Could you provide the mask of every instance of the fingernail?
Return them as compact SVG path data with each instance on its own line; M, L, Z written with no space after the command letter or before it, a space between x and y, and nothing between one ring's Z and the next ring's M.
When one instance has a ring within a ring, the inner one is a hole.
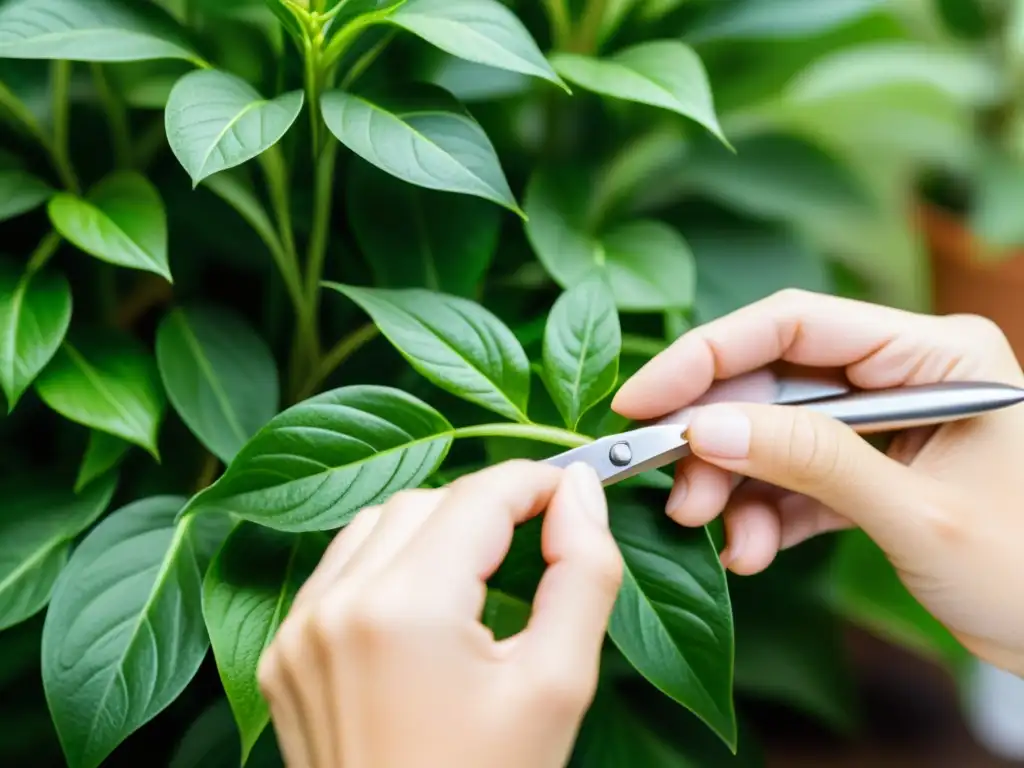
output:
M604 528L608 528L608 516L607 501L599 479L595 471L588 465L581 463L574 463L567 470L578 501L583 507L587 515L591 517L597 524Z
M686 479L680 476L676 481L666 503L666 513L671 517L673 517L685 500L688 493L688 485Z
M709 405L696 410L687 432L687 436L696 453L711 457L727 459L743 459L749 455L751 436L751 426L749 418L740 410L728 405Z

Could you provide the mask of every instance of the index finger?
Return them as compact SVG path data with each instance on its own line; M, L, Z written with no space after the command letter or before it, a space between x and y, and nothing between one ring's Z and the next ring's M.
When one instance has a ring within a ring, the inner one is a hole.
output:
M868 359L891 344L899 335L929 319L906 311L828 295L794 290L785 290L690 331L649 362L623 385L612 402L612 409L628 418L640 420L654 418L688 405L705 393L716 380L726 379L761 368L777 361L825 368L848 367Z

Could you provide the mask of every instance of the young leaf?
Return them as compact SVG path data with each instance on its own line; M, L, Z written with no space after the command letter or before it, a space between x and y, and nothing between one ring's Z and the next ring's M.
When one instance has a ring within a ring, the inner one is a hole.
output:
M51 360L64 339L70 324L72 313L72 297L68 282L62 275L46 271L33 273L21 273L9 262L0 260L0 383L7 400L9 412L14 410L22 395Z
M72 345L66 340L36 382L37 392L50 408L72 421L121 438L143 448L158 459L157 433L167 403L154 359L131 338L116 334L98 333Z
M619 359L621 348L621 330L613 294L603 279L588 279L566 292L555 302L546 325L543 345L544 381L567 426L575 430L583 415L610 393L617 383Z
M122 62L172 58L195 60L196 56L185 42L169 16L152 3L129 3L124 0L11 0L0 8L0 58L29 59L59 59L77 61Z
M213 70L198 70L181 78L170 93L165 114L165 127L171 149L196 186L204 179L214 174L241 164L258 156L281 140L300 114L304 101L303 91L288 92L272 100L265 99L247 82L231 74Z
M698 122L725 144L730 145L719 124L706 71L698 55L684 43L672 40L656 40L635 45L605 59L570 53L559 53L552 56L552 64L564 78L586 89L605 96L645 104L675 112Z
M526 233L531 246L546 270L561 287L568 289L592 276L603 275L611 287L617 307L622 311L653 312L688 308L695 299L695 267L692 253L687 243L677 231L662 222L643 220L620 224L605 233L593 234L586 229L583 212L586 205L586 180L583 176L540 171L530 180L524 207L527 216Z
M480 305L465 299L420 289L373 289L327 283L325 285L347 296L370 315L381 331L413 367L430 381L460 397L516 421L529 421L526 414L530 387L529 362L525 352L512 332L496 317Z
M83 251L101 260L121 266L155 273L171 281L167 255L167 220L163 202L157 189L141 175L131 172L119 172L108 177L91 190L85 199L61 192L49 201L49 215L55 229L67 240Z
M361 508L380 503L397 491L419 485L441 465L451 445L454 430L448 421L430 406L399 390L376 386L352 386L330 391L294 406L278 415L244 447L218 481L191 501L184 514L227 509L239 517L282 531L295 532L336 529L346 525Z
M448 94L435 86L422 85L410 98L379 97L372 101L365 96L338 91L325 94L322 100L323 117L328 127L337 139L362 158L403 181L429 189L452 192L480 197L501 205L521 215L517 202L509 187L495 149L479 124Z
M289 611L297 593L319 563L329 542L328 537L320 533L285 534L244 522L235 529L213 562L204 579L203 611L220 677L241 735L243 764L269 722L269 710L257 684L257 670L260 657Z
M760 0L753 2L724 3L708 14L692 28L686 38L693 41L706 42L718 40L786 40L823 34L849 23L874 11L885 4L887 0L831 0L825 3L807 3L802 0Z
M18 484L5 489L3 510L0 516L0 632L35 615L46 606L57 578L67 562L73 539L93 524L105 510L112 499L117 484L115 476L108 476L91 485L80 497L40 478L29 484Z
M186 499L174 497L152 497L133 503L115 512L92 531L74 553L57 582L44 625L42 645L42 675L47 700L68 765L72 768L97 768L119 744L162 711L177 698L198 671L209 645L201 609L202 577L188 519L175 525L175 519Z
M387 288L420 287L466 297L474 296L491 263L497 248L500 225L500 209L478 198L431 191L405 184L365 162L353 162L349 174L347 198L350 224L361 250L375 275L375 284ZM394 221L406 222L404 226L393 226Z
M157 331L156 356L161 377L171 403L186 424L208 449L227 465L246 442L277 413L280 396L278 371L272 354L263 341L243 320L233 313L214 307L193 307L186 309L176 309L164 319Z
M47 201L55 193L50 185L28 172L14 168L12 169L0 169L0 223L29 212L35 209Z
M497 0L406 0L390 15L388 20L449 54L474 62L545 79L568 91L523 24L512 11Z
M653 685L701 718L731 749L736 747L737 725L732 694L734 655L734 629L725 573L706 530L684 530L660 514L644 506L619 503L610 520L625 563L623 583L609 625L609 636L632 665Z
M131 444L120 438L101 431L91 430L85 454L79 469L74 488L75 492L79 493L93 481L118 465L130 450Z

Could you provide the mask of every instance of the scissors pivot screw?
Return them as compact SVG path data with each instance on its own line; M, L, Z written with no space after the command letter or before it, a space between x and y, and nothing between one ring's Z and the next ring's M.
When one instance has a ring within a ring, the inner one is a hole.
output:
M632 451L628 443L624 442L613 444L609 452L609 460L614 466L623 467L629 465L632 460Z

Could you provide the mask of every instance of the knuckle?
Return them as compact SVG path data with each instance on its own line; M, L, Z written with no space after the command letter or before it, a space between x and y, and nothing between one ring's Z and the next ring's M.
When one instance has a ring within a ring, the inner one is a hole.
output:
M950 315L945 318L958 329L960 333L973 343L980 343L989 348L996 348L1001 349L1008 346L1008 341L1004 331L996 322L989 318L978 314L963 313Z
M960 507L954 504L950 504L948 500L930 499L918 499L915 516L922 531L933 543L943 548L953 547L957 548L964 544L971 534L971 527L966 522L968 517L960 513Z
M341 633L357 642L375 643L403 634L410 618L407 606L390 596L389 590L376 589L352 601L340 617L339 628Z
M787 468L795 480L805 486L814 485L833 476L838 467L840 454L837 440L831 438L829 429L815 413L801 409L793 409L787 420L785 439Z
M800 304L805 304L814 294L804 289L789 287L777 290L768 298L771 302L783 305L795 303Z
M581 558L584 567L589 573L588 578L592 586L604 595L616 596L622 584L624 567L621 554L610 534L601 546L589 549Z

